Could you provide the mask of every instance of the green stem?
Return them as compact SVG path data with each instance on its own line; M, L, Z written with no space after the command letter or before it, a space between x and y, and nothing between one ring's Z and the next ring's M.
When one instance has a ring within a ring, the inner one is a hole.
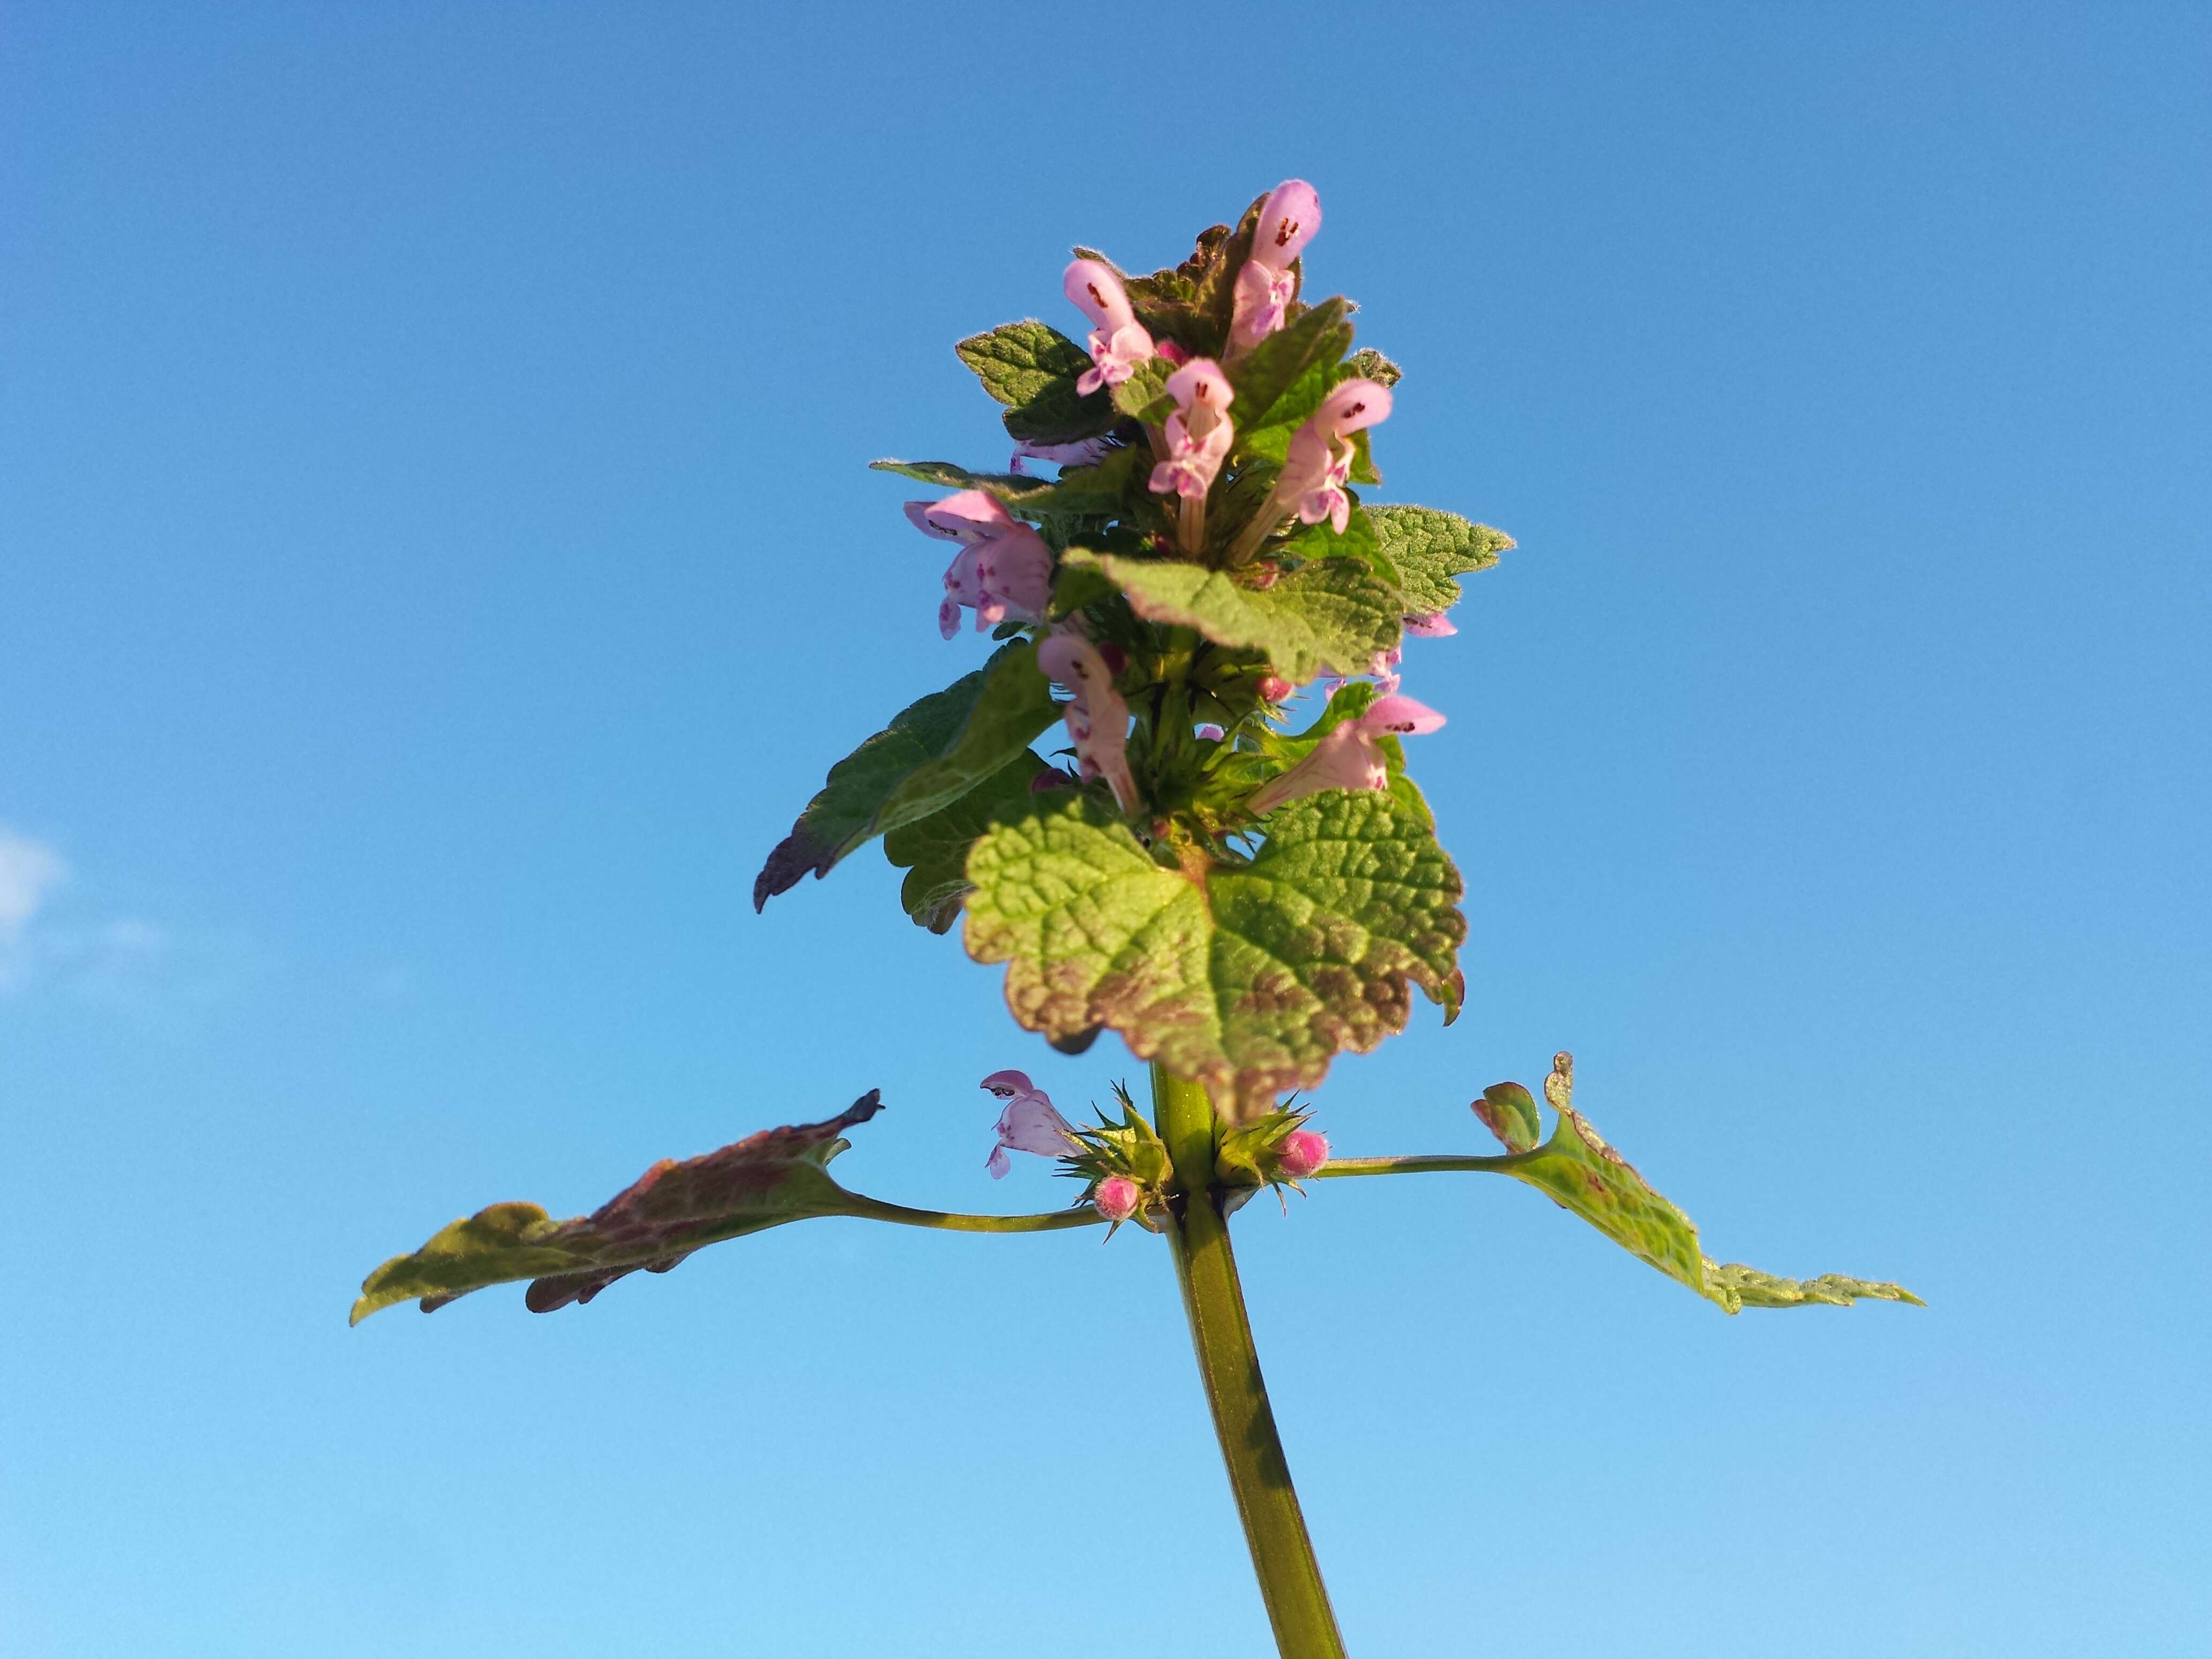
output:
M991 1233L1041 1232L1103 1224L1105 1218L1089 1205L1041 1214L1004 1216L969 1214L913 1208L851 1194L854 1206L841 1212L895 1224L944 1230Z
M1345 1659L1345 1651L1288 1470L1256 1355L1227 1228L1213 1182L1217 1131L1212 1107L1201 1085L1175 1077L1156 1063L1152 1069L1156 1126L1170 1151L1182 1191L1169 1238L1201 1376L1226 1468L1279 1651L1285 1659Z
M1535 1160L1535 1152L1493 1155L1431 1155L1358 1158L1334 1158L1306 1179L1316 1179L1413 1173L1460 1171L1507 1172Z

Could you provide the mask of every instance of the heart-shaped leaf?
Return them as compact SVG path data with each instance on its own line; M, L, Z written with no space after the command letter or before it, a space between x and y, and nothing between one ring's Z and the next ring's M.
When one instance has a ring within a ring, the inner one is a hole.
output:
M1455 956L1466 932L1459 876L1424 820L1384 793L1329 791L1289 803L1268 817L1267 842L1248 866L1163 867L1118 821L1085 798L1041 803L1028 815L994 825L969 854L966 948L979 963L1008 963L1006 1000L1019 1022L1056 1040L1103 1024L1118 1030L1139 1058L1158 1060L1249 1113L1286 1089L1316 1087L1337 1051L1366 1052L1407 1023L1410 983L1455 1014L1461 991Z

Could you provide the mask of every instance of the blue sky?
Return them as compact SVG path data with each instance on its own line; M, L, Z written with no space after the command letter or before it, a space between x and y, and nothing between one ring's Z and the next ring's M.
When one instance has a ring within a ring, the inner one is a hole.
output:
M941 556L905 525L878 454L1002 459L997 422L948 346L1000 319L1066 315L1057 275L1076 240L1149 267L1285 176L1314 179L1328 210L1308 270L1408 372L1377 447L1386 491L1505 526L1522 546L1471 586L1456 640L1416 646L1407 690L1451 716L1414 761L1468 880L1468 1014L1338 1065L1319 1112L1340 1152L1477 1149L1470 1097L1574 1049L1581 1104L1728 1260L1905 1279L1931 1305L1722 1316L1521 1188L1463 1178L1345 1183L1238 1223L1261 1350L1344 1627L1360 1655L2182 1656L2212 1642L2206 1162L2212 469L2212 26L2196 6L932 9L90 7L22 3L0 54L0 1191L14 1247L0 1355L0 1653L24 1659L643 1652L1106 1656L1161 1630L1224 1656L1267 1651L1161 1249L1136 1233L967 1240L823 1221L738 1243L550 1318L505 1291L345 1328L364 1271L495 1198L587 1209L649 1164L885 1094L841 1174L884 1197L964 1208L1060 1203L1041 1164L993 1186L984 1073L1018 1064L1076 1109L1133 1068L1112 1044L1068 1060L1012 1027L993 971L907 924L874 851L753 915L750 878L832 759L979 655L933 627Z

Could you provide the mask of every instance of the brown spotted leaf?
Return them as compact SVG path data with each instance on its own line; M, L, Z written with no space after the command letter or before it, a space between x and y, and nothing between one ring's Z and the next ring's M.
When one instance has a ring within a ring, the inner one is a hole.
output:
M1285 1089L1316 1087L1338 1051L1367 1052L1407 1023L1412 984L1455 1014L1461 988L1455 957L1466 933L1459 876L1422 816L1382 793L1330 791L1290 803L1269 816L1267 842L1249 866L1207 866L1194 873L1161 866L1122 825L1085 797L1040 801L1028 814L995 824L969 854L966 948L979 963L1007 963L1006 1000L1019 1022L1057 1042L1104 1024L1118 1030L1136 1054L1205 1082L1218 1098L1256 1109Z
M665 1273L701 1247L808 1217L867 1212L868 1203L841 1188L823 1166L847 1145L842 1132L872 1117L882 1107L873 1089L843 1112L821 1122L764 1130L708 1154L680 1162L662 1161L592 1214L556 1223L534 1203L501 1202L446 1226L416 1251L389 1260L368 1276L351 1311L351 1323L401 1301L418 1300L426 1313L476 1289L506 1282L531 1279L525 1303L539 1313L590 1300L616 1279L639 1269Z

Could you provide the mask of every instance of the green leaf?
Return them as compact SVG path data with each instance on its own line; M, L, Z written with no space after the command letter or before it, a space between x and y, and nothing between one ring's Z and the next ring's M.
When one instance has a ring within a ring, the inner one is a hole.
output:
M1057 515L1097 518L1111 517L1120 511L1133 471L1150 459L1146 450L1125 447L1113 449L1095 465L1064 468L1056 481L1023 474L975 473L950 462L881 459L871 463L871 468L945 488L983 489L1021 517L1041 520Z
M350 1323L404 1300L419 1299L426 1313L477 1288L530 1279L526 1304L537 1313L589 1301L614 1280L640 1268L665 1273L698 1248L807 1217L867 1212L872 1203L846 1191L827 1174L825 1164L847 1146L842 1131L871 1119L882 1107L878 1091L872 1090L845 1111L823 1122L764 1130L714 1152L680 1163L663 1161L591 1215L556 1223L537 1204L499 1203L446 1226L416 1251L388 1260L368 1276L351 1311Z
M1026 817L998 823L970 852L966 948L979 963L1007 963L1006 999L1018 1022L1053 1039L1110 1024L1140 1059L1157 1059L1250 1112L1268 1108L1281 1090L1318 1085L1337 1051L1367 1052L1407 1023L1411 983L1455 1013L1461 990L1455 959L1467 925L1456 908L1462 880L1429 830L1382 793L1332 791L1291 802L1269 816L1267 841L1249 866L1209 866L1190 872L1163 867L1117 820L1085 798L1039 802Z
M1399 642L1401 611L1397 591L1360 562L1346 558L1316 559L1264 588L1243 586L1232 574L1182 562L1145 560L1070 548L1063 563L1099 568L1121 588L1137 614L1153 622L1193 627L1219 645L1265 650L1279 672L1296 683L1310 679L1326 665L1349 672L1360 672L1374 654Z
M1094 465L1064 468L1047 494L1026 501L1021 510L1036 517L1061 514L1081 518L1109 518L1121 514L1133 475L1150 473L1151 456L1147 449L1129 447L1115 449Z
M1514 1152L1526 1152L1534 1149L1542 1138L1540 1116L1531 1095L1522 1085L1509 1081L1489 1086L1472 1106L1476 1115L1508 1150Z
M1487 1166L1539 1188L1646 1262L1734 1314L1745 1306L1844 1305L1856 1297L1920 1303L1899 1285L1829 1275L1805 1281L1777 1278L1739 1264L1716 1264L1703 1255L1696 1228L1683 1212L1650 1186L1572 1104L1572 1056L1559 1053L1543 1087L1558 1118L1550 1138L1532 1152L1518 1143L1534 1139L1534 1105L1527 1091L1512 1083L1492 1086L1474 1109L1516 1157L1487 1162Z
M1231 368L1230 375L1237 391L1231 415L1239 427L1266 428L1295 419L1277 407L1304 376L1317 373L1323 376L1344 358L1353 337L1353 327L1346 320L1352 308L1349 301L1337 297L1327 300L1265 339ZM1310 407L1293 417L1303 421Z
M1355 557L1368 565L1381 580L1395 589L1400 586L1399 572L1381 549L1378 533L1363 507L1354 506L1348 516L1345 531L1340 534L1328 520L1300 529L1267 556L1279 560L1304 561L1331 557Z
M1059 715L1031 642L1003 647L982 669L910 706L834 768L788 836L770 854L753 887L757 910L811 872L818 878L866 841L898 826L927 817L963 796L1019 755Z
M1570 1108L1559 1113L1551 1138L1504 1172L1540 1189L1634 1255L1701 1294L1705 1292L1696 1230L1684 1214L1649 1186L1581 1115Z
M968 793L934 813L891 830L884 841L887 860L908 871L900 890L902 904L913 921L935 933L945 933L958 918L970 887L964 870L969 849L1002 811L1026 805L1030 799L1032 781L1051 769L1031 751L1026 750Z
M955 350L978 376L991 396L1008 406L1003 419L1008 433L1018 440L1066 443L1109 431L1121 417L1103 392L1085 396L1077 392L1077 378L1092 366L1083 347L1038 320L1026 319L959 341Z
M1056 487L1054 481L1024 474L975 473L948 461L908 461L884 458L870 463L871 468L933 485L956 489L980 489L1012 507L1029 511L1033 504L1049 498Z
M1383 554L1398 572L1408 615L1440 613L1459 600L1462 591L1453 577L1492 568L1501 552L1515 547L1513 538L1501 532L1436 509L1403 505L1369 507L1365 510Z
M1176 407L1166 392L1166 383L1176 367L1166 358L1156 356L1134 368L1128 379L1114 387L1111 393L1115 408L1131 418L1151 424L1160 424Z
M1705 1260L1705 1294L1733 1314L1743 1307L1778 1308L1811 1305L1848 1305L1856 1299L1887 1300L1924 1306L1921 1299L1898 1285L1830 1274L1803 1281L1770 1275L1740 1263L1721 1264Z
M954 349L960 358L978 377L988 393L1002 404L1017 409L1030 404L1055 380L1079 376L1092 366L1088 354L1082 346L1040 320L1032 319L1005 325L959 341Z
M1402 377L1402 370L1396 363L1373 348L1363 348L1346 361L1344 367L1349 376L1372 380L1387 387L1394 387Z
M1300 425L1318 409L1334 383L1337 371L1327 364L1315 364L1279 395L1261 421L1238 426L1234 453L1249 460L1271 461L1279 466L1285 459L1289 441Z

